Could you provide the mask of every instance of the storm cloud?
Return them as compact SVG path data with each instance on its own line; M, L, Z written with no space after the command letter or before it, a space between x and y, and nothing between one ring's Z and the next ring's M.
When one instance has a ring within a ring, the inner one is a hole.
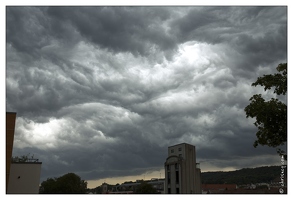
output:
M16 128L13 154L17 156L32 153L43 162L41 180L62 175L69 172L76 173L86 180L96 180L110 177L133 176L162 169L167 155L167 146L185 142L195 145L197 152L197 162L201 162L202 171L213 169L238 168L280 164L275 149L264 147L253 148L256 130L251 119L246 119L244 109L253 94L261 93L267 98L276 97L273 93L260 87L251 87L251 83L264 74L276 73L277 64L287 62L287 7L263 7L259 6L224 7L220 6L158 7L25 7L7 6L6 14L6 111L17 112Z

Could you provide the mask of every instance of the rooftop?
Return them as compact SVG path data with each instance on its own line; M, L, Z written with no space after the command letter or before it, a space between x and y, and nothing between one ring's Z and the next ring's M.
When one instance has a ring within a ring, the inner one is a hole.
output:
M185 143L181 143L179 144L174 145L167 147L169 148L182 145L185 145L196 146L191 144Z

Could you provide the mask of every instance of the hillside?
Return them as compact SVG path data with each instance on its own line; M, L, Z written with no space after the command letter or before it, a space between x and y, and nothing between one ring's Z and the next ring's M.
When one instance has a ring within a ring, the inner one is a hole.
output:
M205 184L225 184L223 183L232 184L236 184L238 185L256 183L269 183L272 181L280 181L281 166L263 166L265 167L250 168L246 168L234 171L222 172L223 171L211 172L203 172L202 175L202 183ZM285 170L285 177L287 174L287 170Z

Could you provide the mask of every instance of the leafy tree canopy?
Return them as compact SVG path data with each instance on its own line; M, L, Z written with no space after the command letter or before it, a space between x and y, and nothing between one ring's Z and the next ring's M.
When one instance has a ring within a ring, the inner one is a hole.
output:
M41 193L46 194L84 194L86 191L87 187L87 183L83 180L77 175L73 173L69 173L57 178L49 178L41 183Z
M246 113L246 117L256 118L254 125L258 128L258 132L256 133L257 139L254 143L254 147L256 147L260 144L261 145L267 145L271 147L276 147L284 144L287 140L287 105L277 99L273 98L269 101L265 101L261 94L255 94L250 99L250 104L244 109ZM278 73L263 76L258 78L256 82L251 85L256 87L257 85L264 86L265 91L274 87L274 92L278 95L286 95L287 91L287 63L280 63L277 68Z
M258 77L258 78L256 82L252 84L252 86L256 86L259 85L264 86L265 91L272 88L273 87L275 87L274 93L275 93L278 95L286 95L287 91L287 63L279 64L277 68L276 68L279 73L275 73L274 75L268 74L270 75L265 75L262 77Z
M279 182L280 180L280 173L281 167L279 166L262 166L264 167L249 168L245 168L238 170L225 172L221 171L215 172L203 172L201 175L203 185L204 184L235 184L239 185L246 184L251 184L262 183ZM287 179L287 168L284 168L284 178Z
M139 194L154 194L158 193L156 189L155 188L154 189L152 185L148 183L143 181L136 189L136 193Z

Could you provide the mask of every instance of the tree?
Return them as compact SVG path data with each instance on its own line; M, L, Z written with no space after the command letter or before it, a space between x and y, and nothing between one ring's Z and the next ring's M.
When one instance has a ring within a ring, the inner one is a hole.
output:
M265 101L261 94L255 94L250 99L250 104L244 109L246 113L246 117L256 118L254 125L258 128L258 132L256 133L257 139L252 146L256 147L259 145L266 145L270 147L276 147L280 145L284 145L285 142L287 142L287 105L277 99L273 98L269 101ZM280 63L276 69L279 73L272 74L263 76L258 78L256 82L252 83L252 86L258 86L256 85L264 86L264 91L269 90L274 87L274 93L278 95L286 95L287 91L287 63ZM281 152L280 148L278 152Z
M87 183L74 173L69 173L57 178L49 178L41 183L41 187L40 192L46 194L84 194L86 191L87 187Z
M56 182L56 178L48 178L47 180L42 182L41 185L40 189L40 193L47 194L53 194L58 193L57 183Z
M156 189L154 188L153 187L150 183L149 185L148 183L143 181L138 187L137 187L135 192L138 194L154 194L158 193Z

